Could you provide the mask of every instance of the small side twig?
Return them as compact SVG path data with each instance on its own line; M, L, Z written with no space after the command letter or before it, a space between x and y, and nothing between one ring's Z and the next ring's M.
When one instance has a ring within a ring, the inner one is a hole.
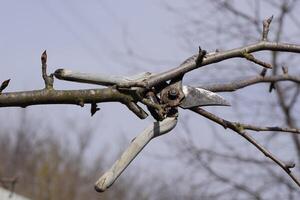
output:
M232 130L237 133L248 141L254 146L267 157L269 158L275 163L283 169L293 180L300 188L300 182L294 174L292 173L291 168L295 167L295 164L287 163L285 163L279 159L273 154L261 145L253 138L249 135L247 133L243 127L239 126L235 123L228 121L217 116L198 107L194 108L191 109L191 110L203 116L203 117L207 118L224 127L224 128L228 128Z
M267 19L266 18L263 22L263 26L262 39L260 40L265 41L269 40L268 39L268 36L270 25L273 19L273 15Z
M50 90L48 89L53 89L53 83L54 81L53 74L52 74L48 76L47 73L47 56L46 49L42 54L41 58L42 66L42 76L44 80L45 84L45 89Z
M270 127L255 126L255 125L246 124L235 122L231 122L233 123L237 126L241 127L246 130L250 130L260 132L271 131L282 132L291 133L300 134L300 129L292 128L285 128L276 126Z
M244 52L242 52L243 57L252 62L263 67L268 69L272 69L272 68L271 64L267 63L256 58L251 54L246 52L245 50Z
M253 85L260 83L275 83L281 81L289 81L294 82L298 84L300 83L300 76L294 76L287 74L283 74L281 75L265 76L261 76L261 75L249 77L242 80L237 80L227 83L220 84L204 85L196 86L213 92L230 92L234 91Z

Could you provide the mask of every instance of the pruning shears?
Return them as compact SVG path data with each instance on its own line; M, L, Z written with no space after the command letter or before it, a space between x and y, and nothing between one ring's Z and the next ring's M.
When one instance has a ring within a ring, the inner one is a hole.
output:
M120 158L114 163L110 169L101 176L95 184L96 191L103 192L110 187L126 168L146 145L154 138L169 132L177 125L178 107L185 109L202 106L229 106L229 103L224 98L217 94L207 90L186 85L182 85L182 80L183 76L179 76L172 79L169 83L165 82L147 91L145 96L152 102L160 105L164 108L162 113L154 108L148 106L148 109L152 115L157 121L154 122L145 129L135 138L132 141L126 150L122 154ZM136 75L132 77L118 76L109 76L101 74L90 74L78 72L74 72L70 70L60 69L55 72L55 76L60 79L65 80L110 86L135 80L144 80L152 76L150 73L144 73Z

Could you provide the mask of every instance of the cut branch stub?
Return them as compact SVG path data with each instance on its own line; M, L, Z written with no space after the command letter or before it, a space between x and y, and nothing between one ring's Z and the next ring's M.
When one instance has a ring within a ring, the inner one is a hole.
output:
M44 80L45 84L45 89L53 89L53 84L54 80L53 75L52 73L49 77L47 74L47 56L46 49L42 54L41 58L42 68L42 76Z
M207 51L206 50L202 50L200 46L199 47L199 52L197 57L195 61L197 67L200 67L204 58L207 53Z

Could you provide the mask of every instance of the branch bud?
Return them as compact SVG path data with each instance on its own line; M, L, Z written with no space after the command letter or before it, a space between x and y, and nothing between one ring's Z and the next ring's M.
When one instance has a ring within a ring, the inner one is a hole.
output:
M42 53L41 57L41 61L43 65L47 63L47 54L46 50Z
M10 79L6 79L8 80L3 81L0 87L0 95L1 93L8 85L10 81Z

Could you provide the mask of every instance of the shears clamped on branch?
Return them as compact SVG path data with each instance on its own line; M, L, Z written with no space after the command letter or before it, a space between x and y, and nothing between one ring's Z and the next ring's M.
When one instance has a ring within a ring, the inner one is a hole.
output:
M130 144L117 161L113 164L111 168L100 177L95 184L96 191L103 192L112 185L121 174L147 144L154 138L169 132L177 125L178 107L185 109L201 106L229 106L229 103L224 98L217 94L207 90L186 85L182 85L182 80L183 76L179 76L169 81L169 83L165 82L159 85L153 87L153 89L147 91L145 95L150 101L163 107L164 112L160 112L155 108L148 106L148 109L154 118L157 120L150 125L134 138ZM64 69L60 69L55 72L55 76L60 79L79 82L98 84L108 86L116 85L116 84L129 81L144 79L152 75L148 73L144 73L133 77L111 76L100 74L89 74L71 71Z

